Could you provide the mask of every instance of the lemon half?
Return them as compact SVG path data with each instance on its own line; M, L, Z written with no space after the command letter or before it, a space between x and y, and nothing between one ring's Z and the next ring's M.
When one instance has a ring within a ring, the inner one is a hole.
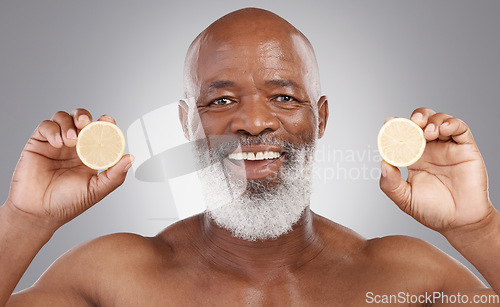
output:
M394 118L385 123L380 130L377 140L378 149L381 156L387 163L397 167L405 167L413 164L419 160L425 150L426 144L426 140L422 129L417 124L410 120L405 118Z
M77 154L82 162L87 166L93 169L102 170L110 167L114 165L120 160L124 153L126 144L124 135L120 129L115 124L103 121L96 121L85 126L80 132L78 136L76 147Z

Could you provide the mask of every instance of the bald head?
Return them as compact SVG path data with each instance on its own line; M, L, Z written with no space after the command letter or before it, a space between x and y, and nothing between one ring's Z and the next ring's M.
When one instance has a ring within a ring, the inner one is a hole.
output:
M246 8L227 14L213 23L197 36L190 46L187 53L184 72L184 85L186 97L198 97L203 89L203 83L207 76L207 65L220 63L229 58L242 60L233 63L249 64L244 59L260 62L267 59L266 67L254 67L259 70L268 69L268 74L275 74L284 69L284 62L295 65L304 81L304 87L311 101L318 101L321 94L318 68L313 48L307 38L293 26L285 20L272 12L255 8ZM243 70L251 75L252 71ZM225 69L232 69L226 65ZM275 72L270 71L275 68Z

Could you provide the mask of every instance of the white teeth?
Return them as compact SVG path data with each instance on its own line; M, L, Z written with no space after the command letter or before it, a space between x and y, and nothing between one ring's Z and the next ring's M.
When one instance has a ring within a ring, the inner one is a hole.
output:
M281 154L280 152L268 151L264 151L266 152L245 152L241 153L241 152L229 154L229 159L238 160L257 160L274 159L278 158L282 155Z
M279 152L265 151L263 155L264 159L272 159L279 158L281 154Z
M237 160L242 160L243 158L243 153L239 152L240 153L235 153L231 154L230 157L231 159L231 155L233 156L232 159Z

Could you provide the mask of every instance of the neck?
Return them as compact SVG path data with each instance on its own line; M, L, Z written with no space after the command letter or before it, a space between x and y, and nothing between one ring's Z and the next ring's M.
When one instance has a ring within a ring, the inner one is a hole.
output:
M248 241L234 237L231 232L220 227L205 213L202 217L202 242L205 246L205 250L204 257L210 265L214 265L224 270L234 270L247 275L257 274L257 276L261 276L263 272L268 272L278 270L292 270L296 269L315 258L322 249L322 245L318 235L313 224L314 215L307 206L299 220L293 227L292 231L275 239L256 241Z

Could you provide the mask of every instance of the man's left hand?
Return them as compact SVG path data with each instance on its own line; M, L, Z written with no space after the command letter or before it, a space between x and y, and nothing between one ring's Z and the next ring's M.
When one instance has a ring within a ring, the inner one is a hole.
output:
M406 181L402 179L399 169L382 161L382 176L380 182L380 187L388 197L392 200L405 212L424 225L442 233L464 226L477 224L484 220L495 210L490 201L488 194L488 180L485 165L468 126L462 121L447 114L439 113L427 108L418 108L413 113L410 119L423 129L427 144L424 154L419 161L408 167L408 177Z

